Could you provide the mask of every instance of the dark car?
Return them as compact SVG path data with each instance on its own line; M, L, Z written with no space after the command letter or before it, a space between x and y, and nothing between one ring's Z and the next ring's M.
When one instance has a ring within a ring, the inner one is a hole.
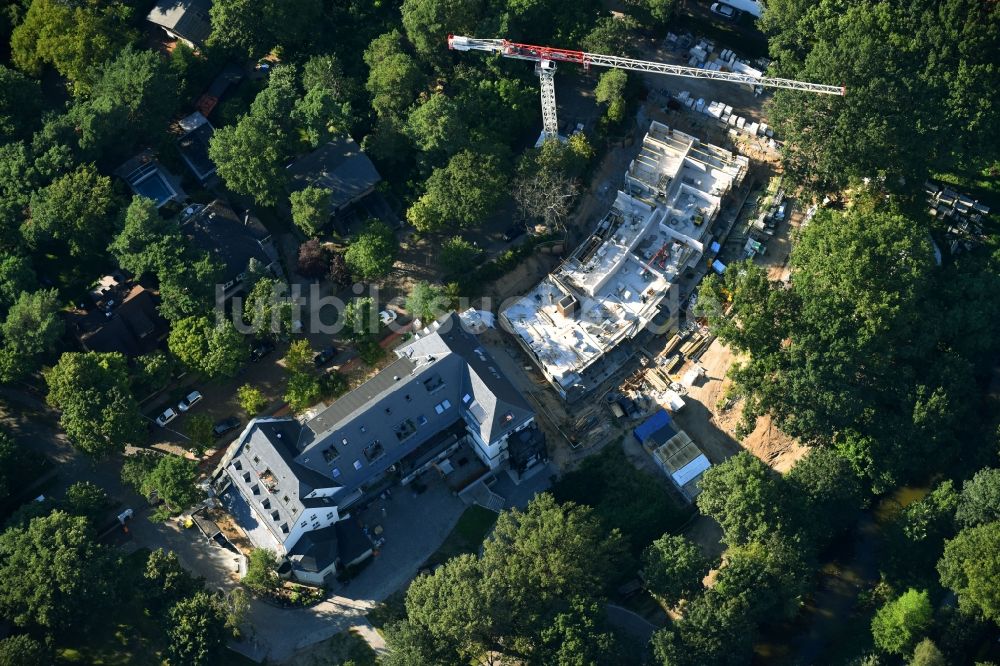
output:
M250 361L257 362L275 350L275 345L268 341L260 341L251 348L250 357Z
M509 228L504 232L502 237L504 241L509 242L518 238L526 233L526 227L522 224L518 224Z
M314 356L314 365L318 368L322 367L332 360L336 355L336 350L332 347L328 347L323 349Z
M218 438L240 427L241 421L236 417L230 417L215 424L213 428L213 433L216 438Z

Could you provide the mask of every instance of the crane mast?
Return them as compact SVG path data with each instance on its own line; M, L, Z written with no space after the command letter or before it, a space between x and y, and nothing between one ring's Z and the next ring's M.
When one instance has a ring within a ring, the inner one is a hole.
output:
M842 96L846 94L846 87L812 83L773 77L759 77L737 72L724 72L636 59L518 43L502 39L484 39L462 36L449 35L447 41L449 49L461 51L480 51L499 54L504 57L535 62L537 73L540 79L543 126L543 139L558 136L554 80L557 62L576 63L588 70L591 65L632 71L649 72L667 75L713 80Z

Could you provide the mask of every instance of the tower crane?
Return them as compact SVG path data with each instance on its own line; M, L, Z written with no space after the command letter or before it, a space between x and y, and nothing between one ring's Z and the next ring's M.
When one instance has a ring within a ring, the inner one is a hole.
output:
M534 62L540 81L543 125L542 140L558 136L554 78L557 62L581 64L586 70L592 65L610 68L730 82L758 86L781 88L842 96L846 94L846 87L812 83L780 78L752 76L744 73L716 71L615 56L518 43L503 39L483 39L464 36L449 35L447 41L449 49L460 51L481 51L500 54L504 57Z

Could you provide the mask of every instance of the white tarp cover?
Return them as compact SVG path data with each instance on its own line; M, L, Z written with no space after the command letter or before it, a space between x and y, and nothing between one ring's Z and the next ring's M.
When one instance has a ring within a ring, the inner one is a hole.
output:
M683 486L711 467L711 463L703 453L676 472L672 473L672 478L678 486Z

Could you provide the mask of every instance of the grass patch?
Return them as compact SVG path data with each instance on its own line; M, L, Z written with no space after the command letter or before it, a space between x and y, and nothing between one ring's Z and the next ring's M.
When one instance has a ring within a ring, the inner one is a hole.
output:
M477 553L487 535L497 520L498 514L490 510L474 504L465 510L455 527L435 553L430 556L424 566L431 567L442 564L451 558L464 553Z

